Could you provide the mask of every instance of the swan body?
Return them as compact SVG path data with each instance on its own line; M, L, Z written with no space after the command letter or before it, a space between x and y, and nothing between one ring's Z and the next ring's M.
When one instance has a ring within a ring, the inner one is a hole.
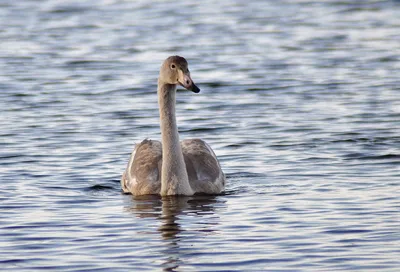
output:
M136 145L132 153L126 169L121 177L121 186L124 192L135 195L158 194L163 196L170 195L192 195L196 193L217 194L224 191L225 183L225 176L213 151L207 143L200 139L187 139L180 142L175 114L176 94L177 83L197 94L200 90L192 81L186 60L179 56L171 56L164 61L161 67L157 90L160 116L160 123L162 142L146 139Z

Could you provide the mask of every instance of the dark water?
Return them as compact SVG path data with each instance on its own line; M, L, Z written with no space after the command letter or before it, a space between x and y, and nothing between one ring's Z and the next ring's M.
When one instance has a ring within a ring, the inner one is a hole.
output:
M2 0L0 6L0 270L7 271L291 271L398 271L400 266L400 1L178 1L54 1ZM189 62L193 78L203 91L197 95L183 91L178 93L178 120L181 138L198 137L205 139L214 148L228 177L227 193L220 196L202 196L161 199L155 196L134 198L120 193L119 178L125 167L134 143L146 138L160 139L155 82L161 62L172 53L185 56Z

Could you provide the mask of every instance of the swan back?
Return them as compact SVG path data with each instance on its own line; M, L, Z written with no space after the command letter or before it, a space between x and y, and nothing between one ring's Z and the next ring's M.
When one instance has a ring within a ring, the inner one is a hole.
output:
M135 195L156 194L160 192L161 182L162 147L160 141L144 140L136 145L132 153L126 169L121 178L121 184L122 188L125 193L131 193Z
M218 160L215 154L209 145L204 141L200 139L187 139L180 142L189 179L189 182L193 190L197 193L217 194L224 191L225 183L225 176L221 168Z

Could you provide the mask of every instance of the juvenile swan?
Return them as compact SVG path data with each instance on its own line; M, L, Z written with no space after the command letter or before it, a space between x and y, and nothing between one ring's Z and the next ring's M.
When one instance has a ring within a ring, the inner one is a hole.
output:
M179 142L179 137L175 114L176 94L176 88L177 84L195 93L199 93L200 89L195 85L191 79L187 61L181 56L171 56L163 62L158 80L158 98L162 141L144 140L135 146L126 169L122 176L121 185L124 192L135 195L158 194L163 196L170 195L192 195L196 193L217 194L224 190L225 182L225 176L211 147L201 139L187 139Z

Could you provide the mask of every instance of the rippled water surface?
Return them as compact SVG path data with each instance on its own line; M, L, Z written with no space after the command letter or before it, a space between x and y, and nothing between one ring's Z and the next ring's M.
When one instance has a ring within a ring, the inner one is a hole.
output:
M0 208L0 269L6 271L306 271L398 271L400 264L400 11L400 1L178 1L56 1L2 0L0 4ZM145 138L160 139L156 91L158 71L162 61L174 53L188 58L193 79L202 90L199 94L179 90L177 112L181 138L201 137L213 147L228 178L227 193L217 196L171 197L162 199L155 196L132 197L121 193L119 180L135 143Z

